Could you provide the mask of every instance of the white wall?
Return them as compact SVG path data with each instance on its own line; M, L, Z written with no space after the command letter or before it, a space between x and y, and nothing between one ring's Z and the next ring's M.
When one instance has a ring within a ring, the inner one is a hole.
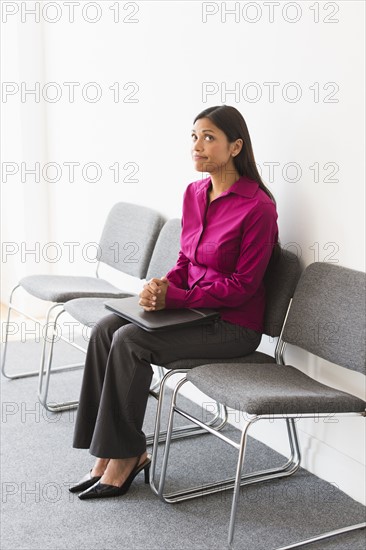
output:
M63 96L54 103L41 97L39 104L29 95L21 102L20 93L7 97L3 107L4 148L3 162L34 164L57 163L63 172L58 182L47 182L43 177L37 185L29 174L23 183L18 173L3 183L3 241L15 254L3 256L2 302L6 302L11 286L22 276L34 273L94 274L95 263L86 261L81 251L87 243L98 242L105 217L113 204L121 200L154 207L168 217L180 217L183 192L188 183L202 176L193 171L190 158L190 132L194 116L205 107L224 103L236 106L245 117L262 177L277 198L281 242L301 254L303 267L314 261L329 261L364 271L364 27L364 2L279 2L271 22L268 2L226 2L226 9L238 7L239 11L225 20L221 2L120 2L120 21L114 24L112 8L117 2L94 2L100 12L100 20L93 24L84 19L98 13L92 5L83 14L87 1L75 8L75 21L70 24L68 8L57 1L36 21L22 10L21 3L2 3L17 5L20 9L3 24L3 81L34 86L55 82ZM305 466L363 502L364 457L363 420L355 419L332 424L300 421ZM291 360L310 375L362 397L365 384L359 375L290 350ZM136 183L115 182L109 167L119 162L122 178L128 175L127 163L137 164ZM95 104L84 100L80 90L89 82L96 82L103 94ZM103 175L93 184L83 177L81 168L87 163L98 163ZM62 257L55 263L44 258L49 242L57 242ZM142 284L117 275L114 281L137 291ZM20 256L24 247L33 247L39 242L40 257ZM81 83L75 89L75 102L69 102L66 82ZM64 242L77 242L75 262L69 263L69 250ZM74 183L70 180L66 163L79 162ZM270 442L282 452L282 432L279 428ZM122 100L114 102L111 86L118 81ZM261 349L273 351L274 343L263 337ZM214 92L206 98L202 96L207 82ZM261 438L269 437L265 428L256 434ZM137 102L127 102L130 91L138 90L132 98ZM274 98L269 97L270 83L274 83ZM215 12L203 22L205 12ZM296 89L301 97L292 102ZM56 88L48 88L50 99ZM55 24L46 20L61 17ZM276 163L272 177L270 163ZM36 3L26 2L27 10Z

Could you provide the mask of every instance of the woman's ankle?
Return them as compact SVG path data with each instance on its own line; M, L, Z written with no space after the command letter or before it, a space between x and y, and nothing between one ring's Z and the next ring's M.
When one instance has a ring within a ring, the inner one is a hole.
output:
M140 456L139 463L140 464L144 462L146 460L147 456L147 451L143 451L145 452Z
M96 462L92 470L91 474L94 478L94 476L102 476L108 465L110 459L98 458L97 458Z

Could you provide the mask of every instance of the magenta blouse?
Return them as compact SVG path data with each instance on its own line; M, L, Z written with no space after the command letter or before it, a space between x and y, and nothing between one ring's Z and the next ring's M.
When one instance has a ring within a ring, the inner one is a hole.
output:
M274 245L278 240L277 213L274 203L255 181L242 176L228 189L208 204L208 190L211 186L211 177L189 183L184 193L180 247L177 263L166 275L170 283L166 295L166 308L211 308L218 309L223 320L262 332L265 303L265 291L263 279Z

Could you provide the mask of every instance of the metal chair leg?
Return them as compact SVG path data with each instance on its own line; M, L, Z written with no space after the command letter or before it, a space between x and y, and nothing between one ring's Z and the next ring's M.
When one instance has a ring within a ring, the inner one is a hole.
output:
M12 290L10 295L9 306L5 331L5 337L2 361L2 374L9 379L17 379L29 377L38 376L38 397L42 405L48 410L52 412L56 412L77 407L78 401L73 401L51 405L47 403L47 398L53 353L53 349L56 333L55 328L57 320L64 311L62 303L53 304L47 311L45 328L47 333L43 337L42 349L40 365L38 370L22 372L14 374L7 372L5 368L11 311L14 310L37 323L40 324L39 320L22 311L13 305L13 295L16 289L20 287L19 283ZM50 319L51 313L57 308L63 308L57 315L52 324L52 335L47 365L45 367L48 335L48 329L50 324ZM52 372L63 372L82 368L85 363L75 363L52 368ZM85 353L85 349L61 335L60 339L71 345L75 348ZM46 376L46 382L43 388L43 377Z
M237 465L235 482L232 503L230 518L228 537L228 543L230 549L233 539L235 526L236 514L240 491L240 485L242 478L242 472L244 459L246 450L248 430L251 424L251 420L247 421L244 421L244 426L242 432L240 445L239 454Z
M60 412L77 408L79 403L78 400L62 402L51 404L47 400L51 372L54 372L57 368L51 368L55 335L56 335L55 327L58 317L66 310L63 310L55 317L52 329L52 336L46 369L45 366L45 347L44 345L39 373L38 398L42 405L50 412ZM151 389L159 385L163 377L163 368L158 366L158 379ZM59 368L61 370L73 370L84 366L85 364L77 365L70 365ZM70 343L85 353L88 350L85 350L76 344ZM57 305L51 307L51 309L57 307ZM45 344L47 339L45 338Z
M155 383L151 386L150 387L150 393L155 396L155 394L154 390L161 387L160 386L161 382L164 376L164 368L160 366L157 366L157 369L158 377Z
M212 483L165 494L164 489L167 466L171 440L172 438L174 413L177 412L207 431L214 434L221 439L235 448L240 452L240 445L216 430L209 426L177 407L176 402L177 397L180 387L187 381L183 379L176 386L172 398L165 446L159 484L159 489L155 484L155 473L156 465L152 463L156 458L156 451L155 441L152 456L152 462L150 470L150 485L154 493L161 498L164 502L174 503L234 488L236 478L231 478ZM299 468L301 458L296 433L296 428L294 423L291 418L288 424L288 432L291 444L292 457L283 466L252 473L241 476L240 482L240 486L248 485L282 477L286 477L295 473ZM250 416L250 424L252 424L262 417Z
M164 442L166 437L166 430L160 430L161 417L166 385L168 379L175 374L180 373L186 374L191 369L178 369L174 370L168 371L160 382L160 392L154 392L150 390L150 392L158 401L155 423L155 427L154 432L146 435L147 445L152 445L156 447L156 454L157 452L157 444L160 442ZM226 424L228 419L227 408L217 402L217 411L215 415L207 424L213 426L218 430L221 430ZM186 425L175 428L173 432L172 439L177 439L184 438L196 435L204 434L205 430L190 425ZM154 468L150 467L150 471Z
M298 470L300 466L301 458L296 428L294 418L286 419L286 421L292 457L297 456L295 461L290 460L280 469L269 470L266 472L259 472L250 476L246 475L242 475L243 466L244 462L247 443L248 430L252 424L261 418L255 417L250 420L244 422L241 438L236 473L231 512L228 535L228 548L232 548L235 526L237 508L241 486L262 481L268 481L275 478L292 475ZM250 477L254 475L255 477L251 481ZM243 483L246 478L248 481Z
M77 408L78 404L78 400L63 402L52 404L47 401L51 371L51 366L52 362L55 337L57 333L55 329L58 318L66 311L63 309L55 316L51 330L52 328L52 334L46 367L45 368L46 347L48 338L48 334L45 334L39 371L38 392L38 398L41 404L50 412L58 412ZM52 372L59 370L57 372L78 369L83 367L84 363L80 364L72 364L60 367L53 367ZM51 311L59 307L63 307L63 304L56 304L49 308L47 316L46 328L49 328L49 322ZM69 340L65 339L69 344L86 353L85 349Z
M17 379L36 376L39 376L40 370L28 371L12 374L6 371L5 365L8 342L9 327L11 310L13 310L30 319L36 323L40 324L39 320L22 311L13 305L12 300L13 294L16 289L20 287L19 283L13 289L10 295L9 306L6 325L5 326L5 337L2 361L2 374L9 379ZM61 372L67 370L72 370L77 368L81 368L83 364L74 364L70 365L65 365L53 368L51 372ZM47 335L43 340L42 348L41 363L44 373L44 365L47 341ZM51 311L57 307L64 307L61 302L50 307L47 312L46 321L46 329L48 328ZM81 347L62 336L59 338L78 349L85 352L85 350Z
M290 550L301 547L305 545L336 536L356 530L362 529L366 528L366 522L362 523L349 526L345 527L318 535L309 539L306 539L302 541L279 548L276 550Z
M16 289L21 287L18 283L12 290L10 296L8 308L7 320L5 326L5 334L3 350L2 363L2 368L1 368L3 376L9 379L14 379L28 377L38 375L38 370L29 372L23 372L16 374L10 374L6 371L5 366L6 360L6 356L8 344L9 327L10 321L11 311L14 310L21 313L17 308L13 307L12 300L13 295ZM33 320L37 322L34 318Z
M147 435L147 442L149 445L151 440L153 446L151 455L150 478L150 485L154 493L158 495L158 490L155 484L155 473L157 461L158 443L166 441L167 434L167 430L163 431L160 430L162 410L163 403L165 395L165 388L168 379L175 374L180 373L186 374L191 369L176 369L168 372L164 377L161 383L161 388L158 396L157 397L158 401L155 422L154 433ZM189 426L176 427L171 433L170 438L173 439L185 438L206 433L205 429ZM221 430L226 424L228 419L227 408L218 403L218 409L216 414L207 425L211 427L213 426L215 431ZM216 423L220 421L218 425Z

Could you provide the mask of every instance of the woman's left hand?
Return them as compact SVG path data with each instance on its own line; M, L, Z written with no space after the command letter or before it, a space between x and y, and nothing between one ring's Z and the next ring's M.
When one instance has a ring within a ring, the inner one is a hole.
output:
M165 309L165 298L169 282L165 276L160 279L154 278L144 285L143 290L139 293L140 298L139 305L141 305L145 311L155 311Z

